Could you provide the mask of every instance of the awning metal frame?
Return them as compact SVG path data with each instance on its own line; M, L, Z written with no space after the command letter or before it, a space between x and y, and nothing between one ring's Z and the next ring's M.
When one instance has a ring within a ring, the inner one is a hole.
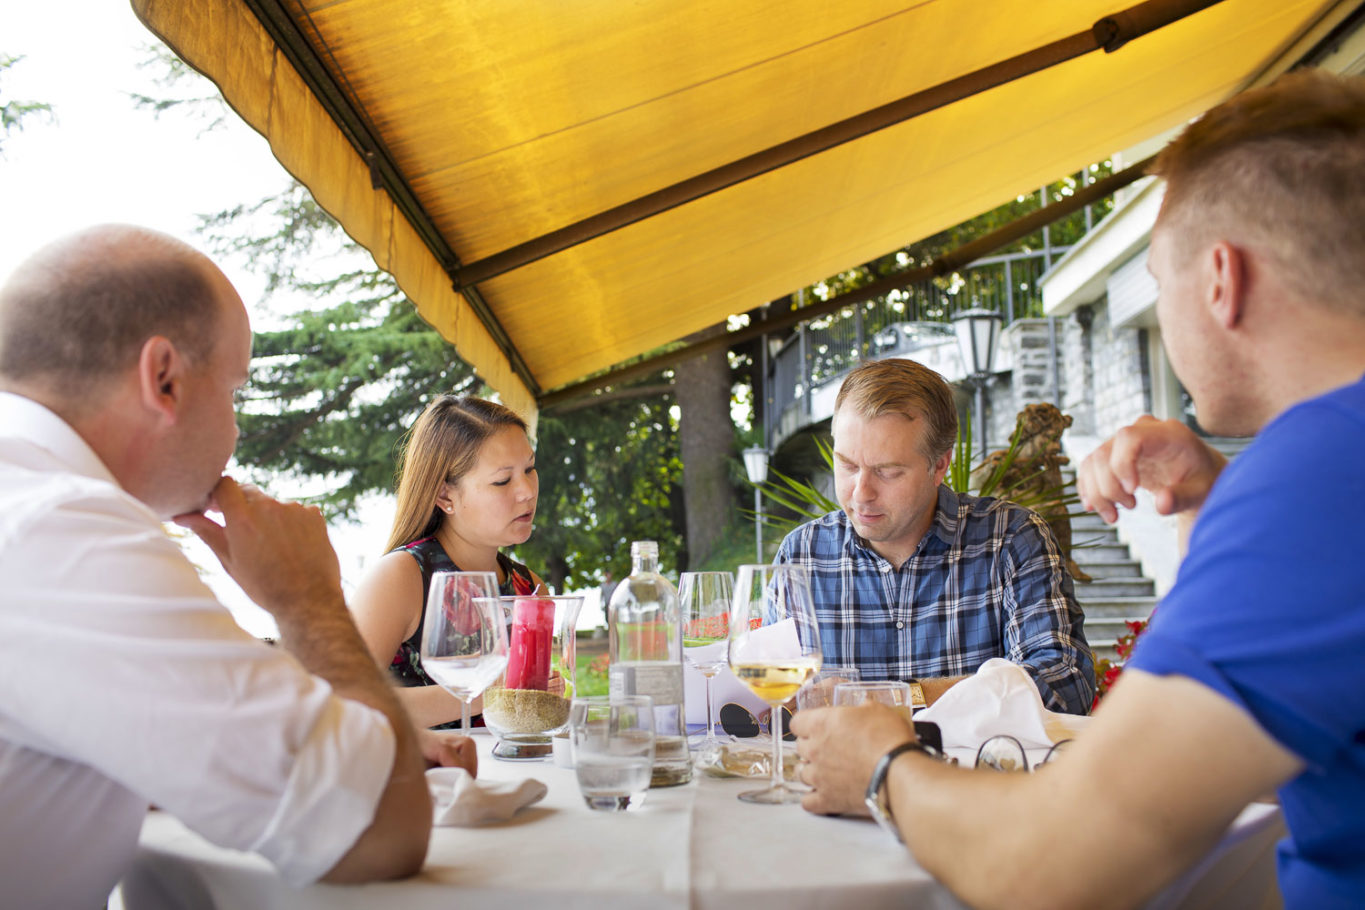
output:
M838 310L861 303L925 280L950 274L1010 243L1023 238L1049 224L1109 195L1147 175L1155 160L1154 155L1078 190L1069 196L1049 204L994 231L947 252L929 264L887 276L851 291L774 317L753 322L746 327L650 357L538 396L536 405L543 410L580 398L600 389L651 374L659 370L710 352L723 350L760 336L778 332Z
M459 257L446 241L404 177L391 154L353 93L339 85L304 33L297 18L284 7L287 0L243 0L352 146L370 168L372 185L376 190L382 186L451 279L456 290L461 293L517 375L533 395L541 393L541 387L507 332L477 289L473 287L462 287L455 277L460 267ZM303 17L308 18L307 10L302 10Z
M310 41L302 22L312 23L308 11L290 0L243 0L370 170L373 187L385 190L463 296L528 390L545 406L605 385L600 377L546 394L476 284L750 179L1006 83L1101 49L1110 54L1130 41L1221 2L1217 0L1148 0L1101 19L1085 30L744 157L469 264L462 264L416 195L352 90L339 84L317 49L327 50L321 39ZM965 264L953 255L929 267L924 277L940 274ZM659 368L658 357L623 369L633 375ZM671 362L703 352L698 344L665 355ZM900 285L919 280L914 273L892 276ZM739 340L732 332L715 341L732 344ZM622 371L604 373L620 382ZM807 307L802 318L816 315Z
M457 288L467 288L601 236L756 177L983 92L1101 49L1110 54L1130 41L1216 4L1223 0L1148 0L1096 21L1090 28L770 147L460 267L455 274Z

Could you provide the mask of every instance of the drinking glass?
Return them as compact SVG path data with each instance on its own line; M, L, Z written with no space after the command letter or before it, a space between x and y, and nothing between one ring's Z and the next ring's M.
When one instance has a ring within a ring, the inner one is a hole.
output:
M835 685L833 692L833 705L838 706L855 706L871 702L878 702L897 709L904 713L907 720L912 718L911 694L909 685L903 681L891 680L881 681L857 681L845 682Z
M831 666L823 666L796 694L798 710L831 706L833 702L833 691L836 685L846 682L859 681L861 677L858 669L853 667Z
M684 658L689 665L697 669L705 679L707 711L707 731L700 749L700 760L713 760L719 752L719 744L714 732L714 709L712 699L712 680L725 666L727 661L728 619L734 588L734 578L730 572L683 572L680 578L678 591L683 629Z
M499 604L496 575L488 572L435 572L432 577L426 605L420 651L423 670L428 676L461 701L461 729L467 736L469 729L469 702L477 697L503 673L508 659L508 635Z
M800 801L802 793L784 783L779 706L798 691L804 682L822 666L820 639L807 569L797 564L745 565L739 569L729 623L729 664L734 675L774 709L771 733L773 744L770 787L738 794L741 800L764 804L780 804Z
M650 783L655 745L655 735L652 697L640 695L576 697L571 703L568 723L573 762L581 793L590 810L620 811L643 800Z

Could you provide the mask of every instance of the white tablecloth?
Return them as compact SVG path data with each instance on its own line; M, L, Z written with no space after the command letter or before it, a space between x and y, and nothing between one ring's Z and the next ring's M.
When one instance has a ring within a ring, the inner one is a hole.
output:
M245 910L400 907L405 910L525 907L539 901L560 910L648 906L793 910L808 907L957 908L963 906L923 871L903 849L869 820L814 817L796 806L757 806L738 802L736 793L756 786L752 781L700 778L687 786L650 791L643 807L622 813L595 813L583 805L573 772L547 763L508 763L491 759L489 737L480 737L480 777L503 779L538 778L549 786L547 798L505 823L479 828L436 828L422 873L405 881L357 886L288 887L260 857L214 847L162 812L150 814L143 828L139 853L121 891L126 910ZM1245 811L1213 857L1162 896L1158 908L1275 906L1273 843L1283 834L1276 807L1254 805Z

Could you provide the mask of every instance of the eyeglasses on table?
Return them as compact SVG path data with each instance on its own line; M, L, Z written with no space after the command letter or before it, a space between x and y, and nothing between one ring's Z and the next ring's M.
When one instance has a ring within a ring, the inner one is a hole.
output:
M738 703L730 702L721 706L719 714L720 724L725 733L736 738L751 738L763 733L770 733L769 727L771 712L764 712L761 717L757 717L746 707ZM795 741L796 737L790 730L793 713L784 706L779 709L783 731L782 740L790 742Z
M1063 739L1053 744L1042 758L1030 768L1026 749L1016 737L1006 734L1000 734L986 739L979 748L976 757L974 767L1002 771L1024 771L1035 770L1052 761L1071 743L1072 739Z

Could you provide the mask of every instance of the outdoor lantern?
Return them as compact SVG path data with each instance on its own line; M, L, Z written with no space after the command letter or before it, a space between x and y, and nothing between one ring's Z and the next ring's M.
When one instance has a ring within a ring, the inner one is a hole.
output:
M1002 321L1000 314L996 311L973 306L972 308L958 313L953 320L961 357L968 377L984 377L990 373L996 350Z
M985 408L985 387L990 375L995 354L1002 320L999 312L975 306L959 313L953 319L961 358L969 380L975 388L975 407L981 458L985 459L988 450L987 427Z
M754 487L754 507L756 534L756 558L759 563L764 563L762 532L763 525L762 496L760 485L766 482L770 457L767 449L760 446L753 446L744 450L743 455L748 480Z
M744 450L743 455L747 476L750 483L756 485L764 483L767 479L769 459L769 453L766 448L759 446L753 446Z

